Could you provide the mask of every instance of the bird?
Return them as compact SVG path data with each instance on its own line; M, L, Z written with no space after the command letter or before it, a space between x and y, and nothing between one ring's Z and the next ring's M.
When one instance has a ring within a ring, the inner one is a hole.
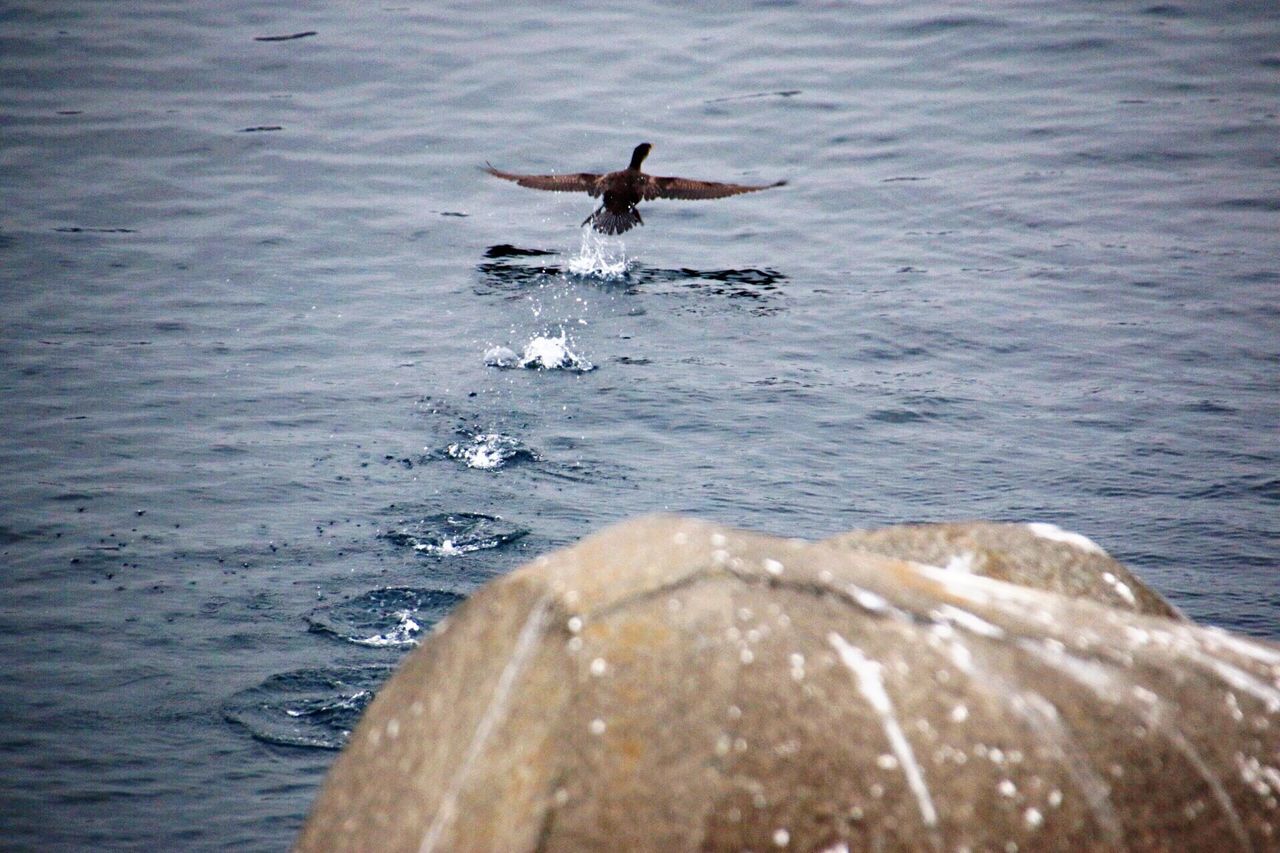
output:
M581 223L583 227L591 223L595 231L608 235L621 234L644 223L637 209L638 202L661 198L691 200L719 198L782 186L786 184L785 180L763 185L749 185L713 182L674 177L653 176L641 171L641 165L654 147L651 143L645 142L635 146L628 168L604 174L588 173L570 173L543 175L516 174L499 170L486 161L484 169L488 174L529 188L566 192L585 192L594 197L603 197L601 205Z

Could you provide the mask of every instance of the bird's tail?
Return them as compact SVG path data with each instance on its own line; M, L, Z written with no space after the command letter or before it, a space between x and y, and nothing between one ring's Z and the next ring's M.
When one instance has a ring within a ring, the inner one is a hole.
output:
M635 226L644 224L637 210L632 207L621 213L616 213L609 210L602 204L597 210L583 221L582 225L592 224L593 229L604 234L614 235L623 233Z

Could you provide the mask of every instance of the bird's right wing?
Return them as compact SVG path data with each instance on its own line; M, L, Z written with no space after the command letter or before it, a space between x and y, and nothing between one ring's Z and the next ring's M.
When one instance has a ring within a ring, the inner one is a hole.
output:
M527 175L510 173L499 170L486 162L484 171L493 176L514 182L521 186L548 191L573 192L586 192L593 197L601 194L599 183L600 175L591 173L556 174L548 175Z
M720 198L745 193L753 192L785 185L787 181L780 181L765 185L745 185L705 181L673 177L649 177L642 190L642 196L645 200L659 198L692 200Z

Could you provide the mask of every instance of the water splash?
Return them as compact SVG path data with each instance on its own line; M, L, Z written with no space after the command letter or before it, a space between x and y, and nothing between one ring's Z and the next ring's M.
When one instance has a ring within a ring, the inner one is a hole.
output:
M555 370L565 370L573 372L587 372L594 369L594 365L584 357L576 353L570 348L567 334L562 328L557 337L539 336L532 339L525 347L519 363L520 367L528 369Z
M518 355L508 347L499 345L488 348L484 354L484 361L487 366L505 369L519 368L541 370L560 370L579 373L584 373L595 369L595 365L571 348L571 341L562 327L557 335L543 334L534 336Z
M462 462L470 468L484 470L497 470L513 460L536 460L537 456L516 438L498 433L481 433L470 437L469 441L450 444L446 449L446 454L451 458Z
M584 229L579 254L568 259L567 270L571 275L609 281L627 278L632 264L626 257L625 244L619 240L610 240L589 229Z

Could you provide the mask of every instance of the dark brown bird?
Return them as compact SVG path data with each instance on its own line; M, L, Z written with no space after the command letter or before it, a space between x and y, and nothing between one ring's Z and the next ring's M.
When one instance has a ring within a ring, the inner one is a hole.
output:
M654 146L643 142L634 149L630 164L626 169L604 174L585 173L541 175L526 175L503 172L486 163L485 171L494 176L531 188L553 191L585 192L594 197L604 196L601 206L583 221L584 226L590 221L596 231L606 234L621 234L635 226L644 224L636 207L639 202L658 198L691 200L720 198L784 185L786 181L763 185L744 185L704 181L673 177L657 177L642 172L639 168Z

